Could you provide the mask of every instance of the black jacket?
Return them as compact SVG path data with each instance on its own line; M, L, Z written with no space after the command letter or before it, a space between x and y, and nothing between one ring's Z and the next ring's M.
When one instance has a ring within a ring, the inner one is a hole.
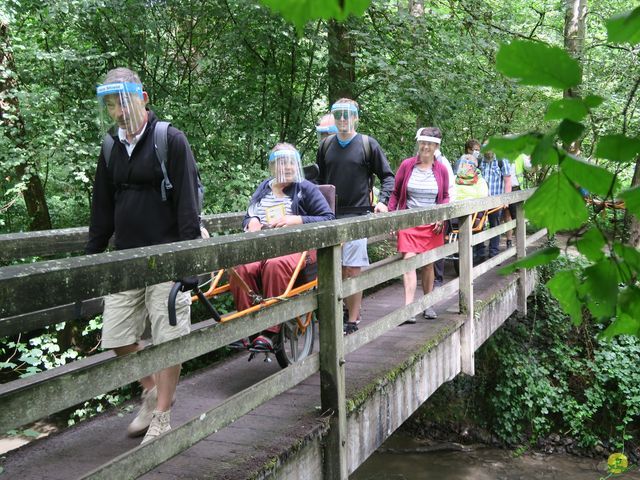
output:
M168 127L168 139L167 172L173 187L169 192L167 202L162 201L160 187L163 176L153 143L153 131L158 120L154 113L149 111L148 123L142 137L135 146L130 158L116 133L108 170L102 151L98 160L93 195L88 243L85 250L87 254L98 253L104 251L111 236L115 233L115 246L117 250L200 238L197 169L190 146L184 134L176 128Z

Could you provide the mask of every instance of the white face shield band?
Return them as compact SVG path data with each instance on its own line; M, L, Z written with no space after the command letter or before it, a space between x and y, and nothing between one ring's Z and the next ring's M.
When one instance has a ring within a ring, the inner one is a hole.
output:
M419 142L426 142L435 143L439 145L441 144L441 139L437 137L432 136L422 135L419 133L424 129L419 129L416 134L416 141Z
M287 150L278 150L271 153L269 157L269 166L271 174L275 182L279 184L299 183L303 181L304 177L301 162L300 156L297 150L285 149Z
M115 124L120 128L126 131L128 135L133 135L137 134L146 121L147 116L145 106L145 102L142 85L129 82L117 82L99 85L96 90L100 109L99 121L100 120L101 133L105 133Z
M336 126L339 133L347 134L348 133L354 133L355 131L358 119L358 111L355 105L348 103L335 103L331 108L331 112L334 117Z

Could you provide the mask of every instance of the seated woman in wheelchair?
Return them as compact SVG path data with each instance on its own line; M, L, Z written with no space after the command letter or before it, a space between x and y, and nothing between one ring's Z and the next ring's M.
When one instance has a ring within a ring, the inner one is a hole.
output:
M269 166L271 177L261 182L251 198L243 223L244 231L253 232L268 228L277 228L336 219L334 214L324 197L316 185L304 179L299 153L294 146L287 143L280 143L273 148L269 156ZM236 309L240 311L249 308L254 304L255 294L260 292L265 298L276 297L284 292L301 257L301 252L275 258L258 261L234 267L235 274L230 276L229 282ZM252 346L268 350L273 350L273 334L278 333L281 326L277 325L267 330L253 340ZM316 262L316 251L308 251L307 264Z

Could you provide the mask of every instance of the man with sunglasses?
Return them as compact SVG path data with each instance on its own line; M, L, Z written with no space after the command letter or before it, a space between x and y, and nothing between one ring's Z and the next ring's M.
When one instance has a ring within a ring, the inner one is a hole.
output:
M335 120L337 134L329 136L321 142L317 155L317 162L319 169L318 184L333 184L336 188L336 217L341 218L388 211L387 204L394 186L394 174L382 149L376 140L356 132L359 119L358 105L354 100L343 98L332 104L331 111ZM367 238L344 243L342 254L342 278L349 278L359 275L363 267L368 267ZM345 334L356 332L362 300L362 291L345 298L349 318L345 324ZM374 175L378 177L381 186L377 201L373 206L372 190Z
M148 97L137 74L127 68L117 68L108 72L103 83L97 87L101 124L105 135L97 166L92 200L89 239L85 249L87 255L105 251L112 235L117 250L147 246L201 238L199 188L197 168L190 146L183 132L160 122L154 113L146 108ZM159 284L107 295L104 301L102 348L112 348L117 355L125 355L142 349L140 342L146 323L150 323L153 344L159 344L189 333L191 296L188 291L180 292L176 301L177 325L171 326L168 319L167 300L174 283L170 281ZM143 388L141 409L128 427L128 434L133 437L145 434L143 444L170 430L170 411L181 368L180 364L165 368L139 380ZM159 161L157 143L166 144L166 165ZM158 124L166 136L166 142L155 142ZM190 285L186 278L182 284Z

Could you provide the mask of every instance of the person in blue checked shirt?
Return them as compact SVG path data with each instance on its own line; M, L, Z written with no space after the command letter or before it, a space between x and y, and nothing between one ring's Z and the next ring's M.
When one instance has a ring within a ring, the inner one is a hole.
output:
M511 192L511 178L509 162L505 159L498 159L493 151L487 150L480 162L480 168L482 176L486 181L489 187L489 196L499 195ZM500 235L497 235L489 240L489 258L496 256L499 252ZM489 215L488 220L490 227L495 227L501 223L502 215L502 210L499 210ZM476 256L479 261L485 260L485 244L483 242L477 245Z

